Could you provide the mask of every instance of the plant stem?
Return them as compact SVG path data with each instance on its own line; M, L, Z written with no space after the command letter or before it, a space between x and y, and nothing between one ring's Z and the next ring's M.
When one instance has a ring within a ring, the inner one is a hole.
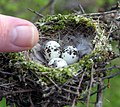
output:
M102 80L99 85L98 83L97 91L98 90L99 90L101 91L98 91L96 101L95 107L102 107L102 102L103 104L102 100L103 96L103 90L101 90L99 89L102 89L103 85L104 87L104 82Z

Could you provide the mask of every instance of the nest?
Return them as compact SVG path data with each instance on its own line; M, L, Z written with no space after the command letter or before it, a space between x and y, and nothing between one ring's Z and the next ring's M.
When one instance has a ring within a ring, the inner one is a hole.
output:
M96 89L92 94L91 92L92 88L98 85L100 86L109 73L109 69L105 69L105 67L108 63L114 56L109 39L109 35L107 34L107 30L104 21L99 22L100 20L88 17L88 15L77 15L79 14L62 15L58 15L48 16L41 19L35 23L40 33L40 39L38 44L31 50L22 52L14 53L0 53L0 60L1 58L0 64L1 68L0 69L0 97L5 96L8 104L12 105L14 103L19 107L30 107L28 106L37 107L61 107L67 105L75 105L79 101L84 103L89 100L89 96L101 91L104 87L100 89ZM47 66L47 62L44 57L42 51L44 43L50 40L54 40L58 42L63 46L70 45L76 45L76 43L83 45L87 46L81 50L80 57L79 61L65 68L51 68ZM80 41L83 40L84 42Z

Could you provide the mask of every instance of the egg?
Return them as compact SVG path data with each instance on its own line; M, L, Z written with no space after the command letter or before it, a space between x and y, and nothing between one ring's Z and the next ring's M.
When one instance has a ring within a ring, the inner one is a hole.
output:
M54 58L50 60L48 64L49 67L58 68L67 67L67 63L64 59L60 58Z
M79 57L77 48L72 46L66 46L63 51L61 56L63 60L64 59L67 63L68 64L72 64L78 61Z
M45 44L44 49L44 55L46 60L49 61L54 58L59 58L61 55L61 51L60 44L55 41L49 41Z

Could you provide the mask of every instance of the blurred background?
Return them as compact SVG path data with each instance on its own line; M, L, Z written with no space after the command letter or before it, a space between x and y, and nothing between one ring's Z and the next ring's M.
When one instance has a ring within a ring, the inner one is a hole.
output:
M81 5L85 11L85 12L89 13L87 12L98 12L100 10L105 11L103 10L108 10L111 6L117 2L117 0L0 0L0 12L1 14L5 14L14 16L27 19L31 21L34 16L34 14L32 12L28 11L28 8L30 8L38 12L39 12L44 15L49 14L56 14L60 13L63 14L67 14L73 12L79 11L80 10L79 5Z
M31 12L27 9L29 8L33 10L38 12L43 15L52 14L59 14L59 13L63 14L67 14L75 12L79 12L80 8L80 4L82 6L86 14L87 13L92 12L105 11L109 10L112 6L116 4L117 0L0 0L0 13L3 14L9 15L17 17L26 19L30 21L36 21L38 17L36 17L34 13ZM117 76L110 80L110 88L104 90L103 101L103 107L120 107L120 76ZM112 65L117 64L120 65L119 63L120 61L120 59L117 59L111 63L114 64ZM84 107L84 105L78 104L77 107ZM92 98L91 96L92 101L94 101L95 97L94 95ZM117 51L116 45L114 45L115 47L113 48ZM93 107L93 105L90 106ZM114 72L116 72L115 70Z

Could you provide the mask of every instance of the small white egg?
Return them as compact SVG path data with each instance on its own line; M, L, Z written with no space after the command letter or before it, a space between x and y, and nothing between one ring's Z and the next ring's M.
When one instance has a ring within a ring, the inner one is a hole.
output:
M48 64L48 66L55 68L58 68L67 67L67 63L64 59L60 58L54 58L50 60Z
M72 46L68 46L66 47L65 47L62 53L62 56L61 56L67 63L68 64L72 64L78 61L79 57L78 55L78 51L77 48L76 48Z
M44 55L46 60L49 61L54 58L59 58L61 55L61 51L60 44L55 41L50 41L46 43L44 47Z

